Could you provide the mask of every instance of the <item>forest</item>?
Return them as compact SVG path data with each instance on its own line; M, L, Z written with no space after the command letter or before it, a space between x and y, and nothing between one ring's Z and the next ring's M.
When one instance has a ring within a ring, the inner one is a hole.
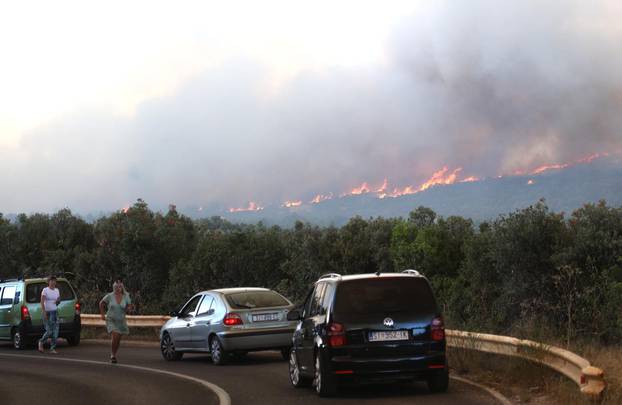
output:
M113 279L122 278L141 314L169 313L197 291L223 287L256 286L275 289L295 302L300 302L319 275L331 272L346 274L400 271L411 268L422 272L430 281L449 328L518 336L555 335L565 342L587 341L610 344L622 342L622 207L612 207L603 202L585 205L569 214L553 212L542 199L531 206L476 224L470 219L457 216L441 217L427 207L414 207L407 218L351 218L343 227L321 226L298 222L291 228L231 223L219 217L194 220L178 213L173 205L166 213L152 211L146 202L140 199L132 206L89 223L66 208L52 214L20 214L13 222L0 215L0 278L64 275L71 277L85 312L93 313L100 298L110 290Z

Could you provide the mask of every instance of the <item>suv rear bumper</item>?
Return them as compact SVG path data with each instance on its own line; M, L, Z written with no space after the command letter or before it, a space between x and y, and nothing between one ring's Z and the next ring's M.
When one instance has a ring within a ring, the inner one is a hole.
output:
M340 381L365 382L378 382L402 380L425 379L438 374L443 373L448 371L446 357L444 352L433 352L425 355L406 357L354 357L347 355L334 355L328 359L327 365L331 368L329 372L339 378ZM325 355L330 356L326 351Z
M43 334L45 330L44 325L33 325L29 319L25 321L21 321L17 328L25 339L29 339L40 338ZM81 321L80 316L76 315L74 318L73 322L63 323L59 323L59 337L65 338L66 337L71 337L81 333Z

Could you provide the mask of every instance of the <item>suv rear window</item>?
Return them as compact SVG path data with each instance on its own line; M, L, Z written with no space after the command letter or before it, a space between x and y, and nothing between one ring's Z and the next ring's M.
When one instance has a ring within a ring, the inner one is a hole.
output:
M247 292L233 293L226 295L226 298L231 307L235 309L246 309L281 306L287 306L291 304L283 297L274 291L249 291Z
M336 317L370 314L384 314L392 312L402 312L412 316L437 315L437 306L430 287L425 279L411 277L394 277L392 278L372 278L352 280L341 282L337 287L334 312Z
M26 289L26 303L36 303L40 302L42 290L47 287L47 283L41 282L39 283L33 283L27 284ZM60 291L60 295L61 301L72 300L75 298L75 294L69 285L66 281L57 281L57 287Z

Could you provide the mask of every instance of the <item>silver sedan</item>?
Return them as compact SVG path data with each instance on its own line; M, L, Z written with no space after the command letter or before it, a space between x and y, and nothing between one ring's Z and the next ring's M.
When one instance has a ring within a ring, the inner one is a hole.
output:
M224 364L231 355L242 355L250 351L269 350L281 350L283 356L286 360L292 343L292 336L296 326L296 321L287 321L287 314L294 306L289 300L272 290L261 288L227 288L200 292L193 296L180 310L171 313L171 319L164 324L160 332L161 351L164 358L169 361L181 359L184 352L200 352L211 353L213 363L219 365Z

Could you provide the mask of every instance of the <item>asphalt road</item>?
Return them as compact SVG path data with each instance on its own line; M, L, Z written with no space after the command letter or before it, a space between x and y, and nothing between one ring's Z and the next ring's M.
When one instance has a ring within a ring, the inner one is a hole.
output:
M121 367L117 365L59 361L62 359L78 359L90 361L106 362L109 356L109 348L100 344L84 343L77 347L59 346L57 355L41 354L32 350L19 352L6 345L0 345L0 369L2 373L0 380L0 403L12 405L42 403L43 398L54 398L53 403L94 405L114 403L119 404L209 404L218 403L216 395L197 383L172 376ZM341 404L346 403L369 404L437 404L442 405L499 404L496 400L484 391L473 386L452 380L449 391L443 394L430 394L425 383L407 383L387 385L369 385L342 389L337 397L328 399L319 398L311 389L296 389L290 386L286 363L277 352L250 353L246 358L224 366L213 366L208 355L188 354L180 362L167 362L163 360L157 347L122 346L118 356L119 364L133 365L174 372L214 383L229 393L233 404ZM15 357L6 355L24 355L28 358Z

